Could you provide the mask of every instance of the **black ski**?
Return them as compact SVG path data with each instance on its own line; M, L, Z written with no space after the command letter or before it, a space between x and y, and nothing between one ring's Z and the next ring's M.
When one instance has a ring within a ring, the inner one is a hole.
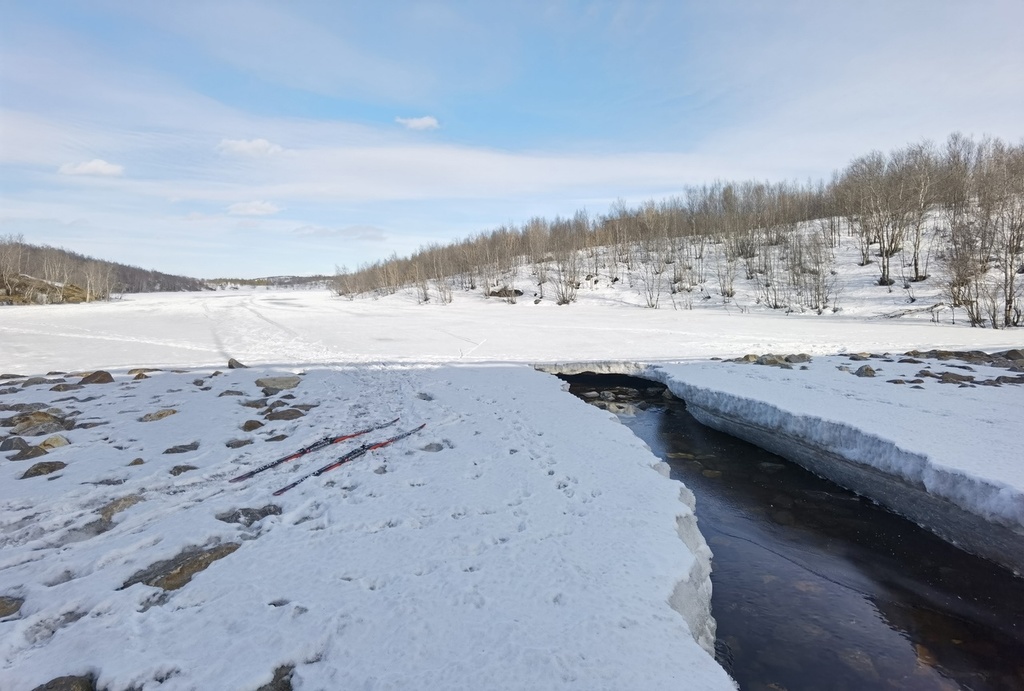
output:
M291 454L265 464L231 479L230 482L239 482L250 478L264 471L331 445L345 441L393 425L398 422L399 418L348 434L337 436L326 437Z
M332 462L316 470L301 477L295 481L274 492L272 496L278 496L295 487L306 479L319 476L350 461L354 460L374 450L388 446L421 430L425 427L426 423L420 424L420 426L379 442L365 444L349 452Z

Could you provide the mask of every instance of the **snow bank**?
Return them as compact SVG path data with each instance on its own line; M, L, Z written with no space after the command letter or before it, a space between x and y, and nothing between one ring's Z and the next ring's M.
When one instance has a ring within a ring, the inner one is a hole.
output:
M949 541L1024 574L1024 469L1015 440L1020 438L1024 391L1022 386L963 388L925 376L918 385L894 384L912 379L921 371L964 373L943 363L901 363L892 358L876 358L872 363L878 374L875 378L854 377L847 357L819 357L803 370L723 362L649 366L645 376L665 383L699 421L791 459L910 518ZM971 369L979 379L1006 374L1005 370L976 366ZM1008 443L992 444L994 438Z
M261 376L292 374L297 368L159 371L140 381L114 370L114 382L61 392L44 385L21 387L0 397L7 409L32 402L75 424L63 434L70 443L34 460L0 462L0 596L18 608L0 620L0 688L22 691L62 675L94 675L99 688L254 689L288 673L295 688L733 689L733 683L710 655L715 627L710 615L710 553L695 525L692 495L659 474L651 451L610 415L565 395L558 381L522 366L315 367L302 370L298 387L265 395L254 382ZM359 444L354 439L232 485L227 479L327 435L347 432L397 417L396 430L427 424L422 432L274 497L271 492ZM39 460L66 464L50 474L20 479ZM205 559L193 574L169 565ZM272 419L269 407L303 412ZM251 419L265 426L243 432Z

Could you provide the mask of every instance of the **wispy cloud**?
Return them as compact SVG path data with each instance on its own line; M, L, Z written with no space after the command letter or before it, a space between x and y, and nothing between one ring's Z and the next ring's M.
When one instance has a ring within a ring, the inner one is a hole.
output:
M283 209L274 204L266 201L251 201L237 203L230 205L227 210L230 215L243 216L263 216L276 214Z
M423 116L421 117L408 118L398 117L395 118L396 122L404 126L408 129L419 131L440 129L440 122L433 116Z
M310 225L305 225L294 229L294 234L302 236L311 236L323 238L336 238L348 240L370 242L384 242L387 238L382 229L369 225L355 225L338 228Z
M102 159L93 159L87 162L71 163L67 163L60 166L58 172L64 175L81 175L115 177L123 175L124 169L121 165L110 163Z
M221 153L232 155L255 157L270 156L284 152L284 148L263 138L258 138L249 140L241 139L224 139L217 145L216 150Z

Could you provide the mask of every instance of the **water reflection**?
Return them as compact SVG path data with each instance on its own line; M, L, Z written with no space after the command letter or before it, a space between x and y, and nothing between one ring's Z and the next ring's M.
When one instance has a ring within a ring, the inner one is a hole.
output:
M682 402L666 400L650 381L590 376L566 378L573 393L627 415L620 417L696 493L699 525L713 551L713 609L718 625L718 657L744 689L1024 689L1024 581L995 565L962 552L919 527L768 452L702 426L687 413Z

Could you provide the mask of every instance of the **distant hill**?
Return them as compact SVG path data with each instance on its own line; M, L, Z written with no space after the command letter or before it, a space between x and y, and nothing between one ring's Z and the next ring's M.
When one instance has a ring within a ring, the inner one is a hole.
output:
M25 243L20 235L0 236L0 304L37 304L86 302L107 299L126 293L172 291L196 291L208 288L203 281L193 278L168 274L89 257L64 249Z

